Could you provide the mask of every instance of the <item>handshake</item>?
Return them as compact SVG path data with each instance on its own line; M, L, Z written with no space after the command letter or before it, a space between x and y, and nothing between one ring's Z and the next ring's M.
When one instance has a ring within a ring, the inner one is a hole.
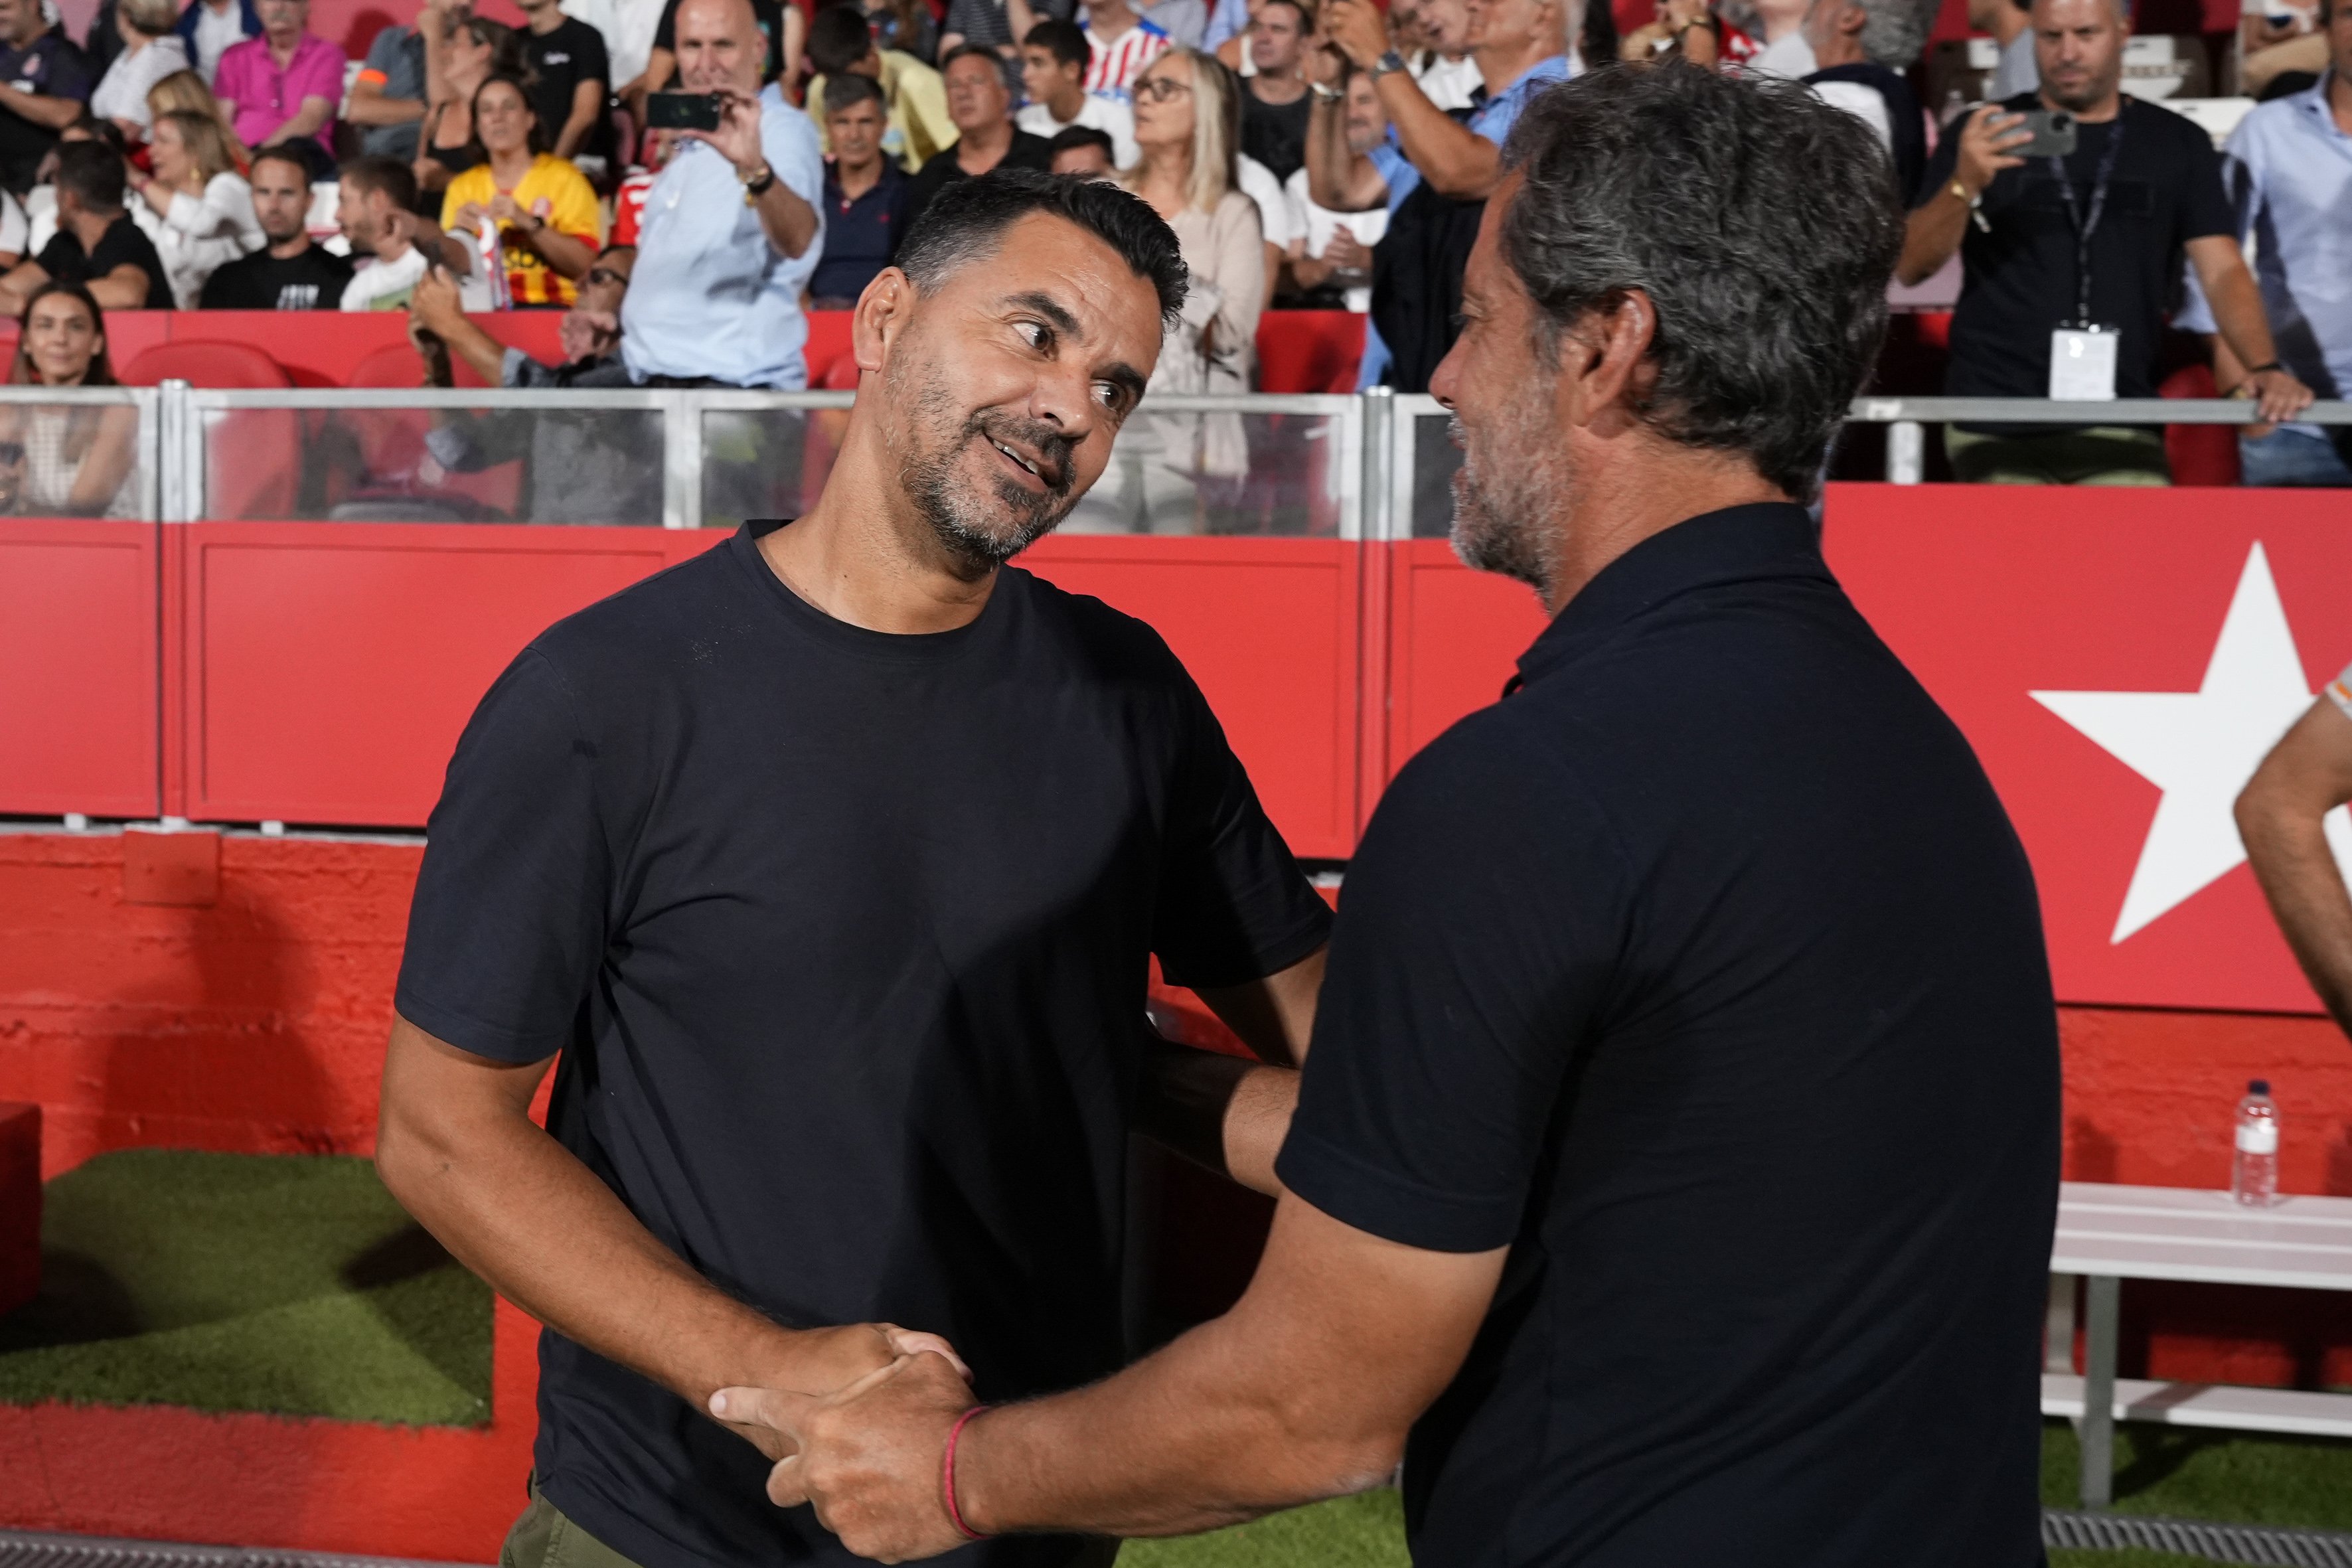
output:
M709 1414L776 1461L766 1487L770 1500L781 1508L813 1503L818 1521L860 1556L889 1563L933 1556L980 1537L970 1509L971 1486L956 1484L950 1439L960 1439L975 1407L968 1367L946 1340L887 1323L812 1331L802 1337L801 1382L847 1380L823 1394L781 1387L735 1386L719 1389L709 1400Z

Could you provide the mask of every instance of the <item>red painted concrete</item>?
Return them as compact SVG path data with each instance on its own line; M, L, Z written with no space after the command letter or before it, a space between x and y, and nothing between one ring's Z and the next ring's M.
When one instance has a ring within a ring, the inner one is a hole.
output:
M160 1144L261 1152L370 1152L381 1055L405 914L421 851L417 845L223 837L212 904L134 904L125 898L125 843L120 835L0 835L0 1100L38 1102L47 1126L41 1168L50 1176L109 1148ZM488 1562L519 1502L528 1460L535 1372L529 1322L500 1306L493 1424L471 1433L144 1409L0 1406L0 1525ZM2231 1107L2248 1076L2270 1077L2286 1116L2283 1187L2352 1195L2352 1047L2318 1017L2063 1009L2070 1177L2210 1187L2225 1183ZM2135 1287L2126 1292L2126 1373L2280 1384L2352 1381L2352 1315L2336 1300L2284 1292ZM1173 1182L1162 1218L1163 1252L1197 1258L1225 1253L1206 1232L1237 1228L1245 1248L1264 1214L1244 1204L1212 1205ZM1240 1287L1229 1255L1166 1291L1167 1306L1213 1311Z

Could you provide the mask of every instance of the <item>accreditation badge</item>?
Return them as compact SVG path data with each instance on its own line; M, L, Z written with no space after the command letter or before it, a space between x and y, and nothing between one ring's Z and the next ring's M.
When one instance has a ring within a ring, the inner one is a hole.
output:
M2048 396L2053 401L2111 401L2115 399L2120 334L2116 328L2099 326L2063 326L2053 331Z

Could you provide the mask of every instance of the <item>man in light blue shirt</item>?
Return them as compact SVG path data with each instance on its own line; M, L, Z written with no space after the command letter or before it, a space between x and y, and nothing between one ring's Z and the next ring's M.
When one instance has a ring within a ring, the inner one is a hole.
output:
M805 387L807 324L798 301L821 253L823 164L814 126L774 89L758 86L765 48L749 0L683 0L677 17L677 66L685 91L724 93L726 102L717 132L680 132L681 145L646 198L637 264L623 310L622 352L631 378L641 384L759 387L794 390Z
M2315 87L2258 106L2240 123L2226 143L2226 175L2238 213L2239 241L2251 256L2281 363L2323 399L2352 396L2352 13L2343 0L2322 0L2331 64ZM2352 430L2290 422L2260 436L2242 432L2240 446L2243 483L2263 486L2352 486ZM2177 325L2212 335L2217 328L2190 267L2187 301ZM2216 380L2230 394L2247 372L2215 337Z

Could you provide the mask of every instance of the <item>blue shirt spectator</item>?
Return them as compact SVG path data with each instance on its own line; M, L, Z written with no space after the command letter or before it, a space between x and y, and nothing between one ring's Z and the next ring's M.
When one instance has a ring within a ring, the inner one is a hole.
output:
M685 140L646 195L637 265L623 308L622 353L634 381L664 380L793 390L804 388L807 322L798 302L824 247L824 168L814 124L772 84L760 92L761 148L778 181L818 210L818 233L798 258L783 256L772 245L734 165L706 142Z
M2258 106L2240 123L2226 143L2225 176L2237 215L2237 239L2249 249L2280 362L2323 399L2352 395L2352 237L2345 219L2352 210L2352 138L2338 121L2330 97L2352 102L2346 57L2352 56L2352 20L2334 28L2348 41L2338 46L2336 66L2314 87ZM2289 422L2266 437L2241 437L2242 468L2247 484L2352 486L2352 467L2324 426ZM2175 324L2209 334L2218 331L2193 268L2188 267L2186 304Z

